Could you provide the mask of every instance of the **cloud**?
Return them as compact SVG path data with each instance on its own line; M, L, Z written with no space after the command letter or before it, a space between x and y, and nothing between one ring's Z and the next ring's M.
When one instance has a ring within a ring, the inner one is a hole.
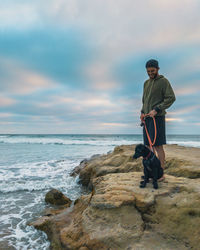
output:
M70 96L66 94L66 96L52 96L48 98L49 99L42 102L37 103L34 105L40 108L47 108L47 109L52 107L60 109L61 106L65 108L67 110L71 112L88 112L92 110L97 110L98 107L98 112L101 110L111 110L115 109L118 105L113 102L108 95L104 94L100 95L90 95L86 93L76 93L74 90L73 95L73 97Z
M84 68L84 72L85 76L88 80L88 84L90 88L95 90L106 91L113 90L119 88L119 82L113 79L112 72L111 73L112 63L110 62L105 62L104 58L98 57L97 57L96 61L93 62L86 67Z
M37 12L37 7L33 2L29 1L30 2L24 1L17 2L15 1L0 1L0 29L14 28L15 29L28 29L31 27L35 26L35 24L39 22L40 17L39 16L39 12Z
M10 113L0 113L0 117L3 118L12 117L14 115Z
M20 5L11 0L9 4L2 4L2 9L15 9L14 16L19 16L18 13L19 6L29 6L29 10L38 15L35 21L35 28L39 29L36 33L33 27L31 32L9 35L7 32L3 35L8 38L1 41L2 50L7 54L10 53L19 59L20 58L33 69L54 78L55 81L67 84L73 82L74 86L84 84L101 91L106 90L120 89L121 84L115 77L116 69L115 65L122 66L122 61L131 56L136 61L142 57L142 69L147 58L152 54L158 54L164 49L168 49L168 53L163 54L163 57L175 52L170 51L170 48L176 46L182 47L193 42L197 44L200 40L198 37L191 40L192 34L200 34L197 30L200 19L198 12L198 8L199 4L197 0L185 1L183 2L178 0L174 2L165 0L160 3L156 0L139 1L126 0L122 1L118 0L96 1L87 0L83 2L79 0L60 0L56 1L49 0L47 9L47 1L35 1L27 5L27 1L20 1ZM140 72L133 74L133 71L138 71L139 67L137 67L124 72L127 76L127 81L137 81L143 78ZM13 40L16 40L15 45L15 50L10 49ZM95 55L91 59L91 54L95 51ZM36 16L36 14L30 14L30 16Z
M119 87L119 84L116 82L112 80L113 81L99 80L100 81L96 80L97 81L92 83L91 81L90 88L93 89L103 91L115 90L116 89Z
M14 125L20 122L12 122L0 121L0 125L7 125L5 126L10 125Z
M130 125L123 123L103 123L99 125L104 126L118 127L126 127Z
M189 42L195 42L199 41L200 37L198 30L199 17L198 10L199 5L198 1L184 1L184 5L181 1L176 1L176 5L169 0L169 4L166 0L164 9L161 2L159 5L157 0L141 1L140 2L131 0L119 1L107 0L109 1L98 1L98 3L90 0L81 5L80 1L77 1L77 6L79 15L77 18L77 23L81 21L82 25L92 36L91 38L96 42L106 60L119 60L119 58L130 53L134 54L140 52L164 48L168 48L175 45L186 44ZM184 35L187 30L187 36Z
M200 92L200 89L199 82L195 84L193 84L189 83L182 87L176 87L175 91L177 96L189 96L193 94L195 94L199 92Z
M135 117L139 118L140 111L141 107L141 98L135 97L134 95L130 97L115 96L112 92L105 92L93 91L89 94L87 90L71 90L70 93L66 90L65 94L63 88L58 95L51 94L47 96L42 100L38 100L32 104L40 110L46 110L53 113L58 114L58 112L71 113L78 116L81 114L87 117L102 117L110 115L112 116L116 116L126 120L128 115L131 117ZM123 117L126 116L126 118Z
M26 68L38 73L37 74L45 76L53 81L64 85L79 86L84 84L88 81L84 77L84 68L87 67L88 63L92 63L95 53L89 42L86 43L86 38L80 33L82 32L75 29L67 29L63 31L58 28L54 30L49 27L43 30L16 31L12 32L11 30L5 32L0 37L0 56L17 62L22 65L26 65Z
M199 87L199 50L200 34L199 25L200 21L199 10L200 4L198 0L165 0L161 1L157 0L138 1L134 0L103 0L99 1L87 0L50 0L38 1L15 0L4 1L0 0L0 76L2 101L0 116L8 122L15 122L15 127L9 131L18 131L39 130L42 123L41 131L79 131L89 131L127 132L142 131L138 128L143 84L147 77L144 66L147 59L154 58L159 60L161 67L160 73L168 77L178 98L167 115L168 126L176 127L175 121L181 122L184 131L188 131L187 124L188 120L198 122L199 107L198 103ZM61 129L52 128L52 122Z
M155 48L168 47L175 44L182 43L195 42L200 40L199 29L198 24L200 20L198 10L200 5L198 0L183 0L171 1L148 0L139 2L135 0L103 0L99 1L87 0L59 0L55 1L51 0L41 1L37 0L29 2L20 0L20 4L13 0L7 3L1 1L1 26L5 28L15 28L40 27L44 28L49 26L60 27L64 29L67 27L75 27L80 28L86 33L91 34L91 38L95 41L97 46L103 50L108 57L116 58L131 50L136 51L151 48Z
M0 76L1 86L2 91L6 92L10 94L24 95L33 93L33 92L55 87L56 83L44 76L27 68L19 62L14 60L12 60L5 58L0 58L0 62L1 72Z
M183 122L184 120L185 119L177 118L168 118L167 116L166 121L167 122Z
M10 106L16 103L16 100L13 99L8 97L3 97L5 96L0 95L0 107Z
M173 112L171 111L168 113L171 115L178 116L182 115L181 116L188 114L192 113L190 112L195 112L195 111L200 109L200 105L198 104L196 105L186 106L185 104L185 106L175 110Z

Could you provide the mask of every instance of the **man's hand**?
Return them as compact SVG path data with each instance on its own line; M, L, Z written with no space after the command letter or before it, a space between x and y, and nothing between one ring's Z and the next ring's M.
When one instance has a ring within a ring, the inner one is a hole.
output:
M141 121L142 122L143 122L145 115L144 113L141 113L140 117Z
M157 111L155 110L151 110L147 115L151 117L154 117L157 113Z

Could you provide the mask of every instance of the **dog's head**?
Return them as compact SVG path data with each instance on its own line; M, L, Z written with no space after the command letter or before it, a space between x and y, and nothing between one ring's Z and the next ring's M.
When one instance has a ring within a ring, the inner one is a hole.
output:
M149 153L149 149L143 144L138 144L137 146L136 144L135 150L135 154L133 155L133 159L136 159L142 156L145 157L147 157L145 156Z

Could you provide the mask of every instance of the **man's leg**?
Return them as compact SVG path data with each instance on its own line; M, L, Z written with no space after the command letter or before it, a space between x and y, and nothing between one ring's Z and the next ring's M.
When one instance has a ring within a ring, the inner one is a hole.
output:
M159 159L161 163L161 166L163 169L164 170L165 160L165 154L164 150L163 145L159 146L155 146L155 149L157 153ZM163 181L165 179L164 174L164 173L163 171L163 176L157 181Z
M163 145L159 146L155 146L155 149L157 153L159 159L161 163L161 167L163 168L164 171L165 161L165 154L164 150Z

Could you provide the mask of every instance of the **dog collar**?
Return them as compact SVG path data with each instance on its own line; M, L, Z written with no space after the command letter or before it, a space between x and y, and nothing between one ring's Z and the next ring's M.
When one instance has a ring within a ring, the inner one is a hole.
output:
M146 160L150 157L151 153L151 150L148 155L146 156L148 157L143 157L144 160Z

